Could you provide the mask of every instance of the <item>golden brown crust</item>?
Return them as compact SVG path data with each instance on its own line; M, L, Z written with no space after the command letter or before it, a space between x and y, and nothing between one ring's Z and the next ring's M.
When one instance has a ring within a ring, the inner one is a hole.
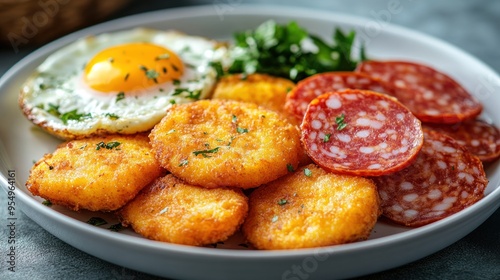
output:
M248 200L241 190L224 188L208 189L187 184L181 180L169 174L147 187L132 201L117 212L122 222L126 226L130 225L138 233L150 239L174 243L198 246L210 244L225 240L235 232L236 232L246 216L248 211Z
M326 246L346 243L366 239L370 234L380 214L380 206L378 194L374 183L367 178L329 173L314 164L310 164L289 175L283 177L259 188L251 193L249 203L249 213L242 227L242 231L248 240L258 249L287 249ZM305 169L310 170L310 177L306 175Z
M32 167L26 186L33 195L40 196L56 204L65 206L74 210L85 209L93 211L112 211L121 207L137 195L140 190L164 172L155 158L150 146L146 135L139 134L132 136L111 136L69 141L61 144L53 154L47 154ZM107 149L103 144L97 149L99 143L110 144ZM112 148L110 143L119 143L119 145Z
M296 85L290 80L263 74L252 74L248 75L240 74L235 74L221 77L215 87L212 98L217 99L233 100L254 103L271 110L282 113L286 113L284 106L287 93Z
M158 159L162 166L178 177L191 184L210 188L219 187L229 187L252 188L271 181L287 173L289 165L296 169L298 163L298 157L301 147L298 129L279 114L250 103L220 100L203 100L188 104L174 106L150 134L151 143Z

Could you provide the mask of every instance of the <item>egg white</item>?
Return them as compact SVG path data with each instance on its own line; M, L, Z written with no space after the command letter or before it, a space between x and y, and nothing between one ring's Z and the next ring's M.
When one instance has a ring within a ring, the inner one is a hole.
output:
M115 133L130 134L149 130L165 116L166 112L172 105L196 101L189 93L199 93L199 99L207 98L216 82L217 72L211 65L212 62L221 62L227 59L227 49L224 44L201 37L191 36L174 31L165 31L139 28L132 30L109 33L85 38L68 45L49 56L22 87L19 101L24 113L31 121L57 136L66 139L80 138L100 134ZM134 91L127 91L122 99L118 92L104 93L92 89L83 82L84 65L97 53L109 47L130 42L148 42L168 48L177 54L184 64L184 74L177 83L169 82ZM79 119L64 119L64 115L75 111ZM180 95L176 89L186 89Z

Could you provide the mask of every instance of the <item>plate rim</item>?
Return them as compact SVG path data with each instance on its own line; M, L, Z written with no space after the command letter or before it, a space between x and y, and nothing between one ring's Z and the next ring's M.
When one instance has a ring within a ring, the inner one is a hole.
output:
M471 218L475 213L489 209L493 213L500 205L500 186L496 186L494 190L477 203L443 220L404 232L369 240L337 246L333 246L295 250L244 250L216 249L181 245L149 240L144 238L119 234L109 234L108 230L91 226L44 206L22 190L16 193L24 205L21 210L29 207L59 223L65 224L92 236L111 240L115 242L137 245L161 252L167 252L199 255L212 257L247 259L306 257L321 251L325 251L330 254L340 254L344 252L371 249L398 244L411 240L421 238L434 232L460 223ZM213 5L200 5L195 6L172 8L136 14L101 23L69 34L33 51L10 68L0 79L0 88L4 87L14 80L15 74L21 71L35 59L47 56L50 52L76 40L84 35L121 30L161 21L161 18L171 20L178 18L208 16L207 10L213 10ZM272 16L278 9L281 16L291 17L291 14L300 12L300 18L314 19L324 21L334 16L336 21L356 26L368 22L367 18L340 13L294 6L243 4L245 12L232 11L232 15L251 15L255 14ZM489 65L455 46L442 40L417 31L390 23L384 32L403 32L408 36L416 36L434 44L440 45L463 55L468 59L472 59L494 75L496 79L500 80L499 76ZM0 174L0 184L5 191L7 187L7 179L2 170ZM475 228L467 232L472 232Z

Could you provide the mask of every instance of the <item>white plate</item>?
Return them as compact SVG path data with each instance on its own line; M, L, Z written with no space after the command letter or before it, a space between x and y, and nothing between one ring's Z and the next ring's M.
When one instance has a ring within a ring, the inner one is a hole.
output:
M345 245L311 249L278 251L251 251L237 245L241 240L236 239L234 245L223 244L217 247L234 247L241 250L190 247L147 240L129 231L115 232L108 230L107 226L95 227L85 223L91 216L100 216L112 223L116 222L113 217L89 212L72 212L59 207L50 208L43 205L40 198L33 197L24 186L32 163L45 153L52 152L59 141L35 128L23 117L16 103L20 85L43 59L59 48L83 36L139 26L168 29L177 29L188 33L219 39L229 39L234 32L254 28L267 19L274 19L283 23L294 20L313 33L330 38L335 26L349 30L354 28L365 42L370 57L412 60L429 64L449 74L458 80L485 105L485 118L500 124L500 95L492 94L500 88L500 76L481 62L460 50L441 41L406 29L348 16L318 11L306 11L300 8L241 6L231 10L217 10L215 6L201 6L160 11L128 17L99 25L77 32L54 42L32 53L7 72L0 81L0 181L5 191L7 184L7 169L16 170L17 181L16 202L29 217L52 234L71 245L94 256L122 266L156 275L174 278L207 279L304 279L308 277L323 279L352 277L389 269L421 258L448 246L473 230L491 215L500 205L500 177L499 162L494 163L486 169L490 182L486 190L486 197L474 205L444 220L416 229L410 229L382 222L378 223L369 240Z

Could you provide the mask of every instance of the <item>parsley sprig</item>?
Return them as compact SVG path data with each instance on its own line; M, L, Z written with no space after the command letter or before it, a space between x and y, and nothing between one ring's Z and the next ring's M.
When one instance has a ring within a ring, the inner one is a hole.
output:
M284 25L280 25L271 20L263 23L254 30L236 33L234 37L236 45L232 52L234 61L227 72L232 73L265 73L290 79L296 82L317 73L332 71L351 71L356 67L358 60L352 58L352 50L354 45L355 31L345 33L340 29L336 28L333 37L333 43L329 44L319 37L308 33L306 30L293 21ZM365 60L366 56L362 46L359 60Z

